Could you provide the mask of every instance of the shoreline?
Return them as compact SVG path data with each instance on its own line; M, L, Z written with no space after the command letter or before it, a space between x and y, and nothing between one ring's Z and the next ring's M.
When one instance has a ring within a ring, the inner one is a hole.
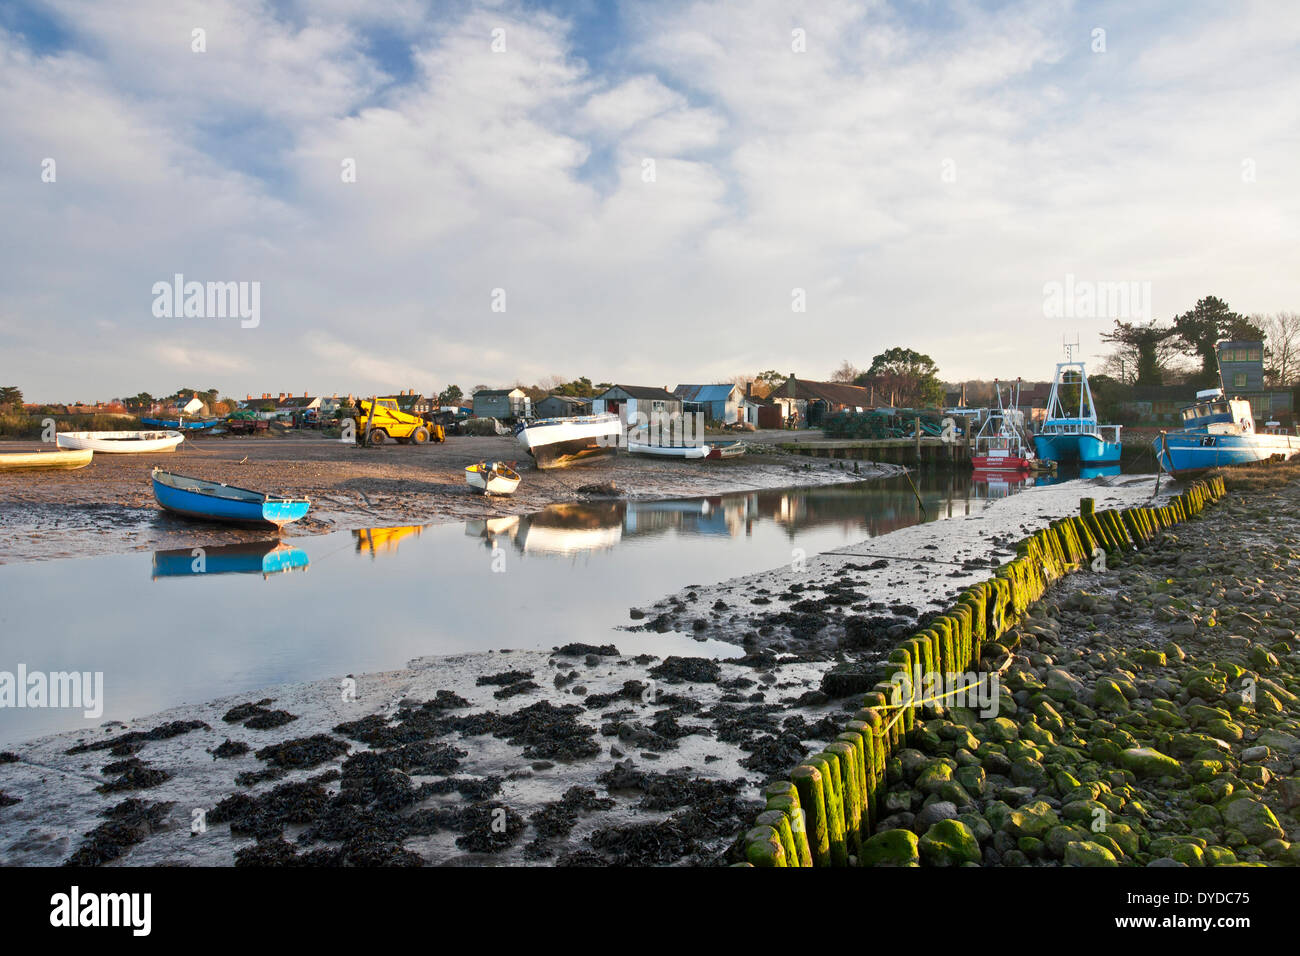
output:
M153 465L239 486L309 496L314 504L306 518L283 529L282 538L379 527L422 525L537 512L551 504L619 498L649 500L711 496L746 491L866 481L903 473L899 466L861 463L856 474L836 462L819 462L776 452L757 439L746 456L718 461L678 461L621 454L560 470L536 470L512 436L454 436L444 443L421 446L388 445L374 450L320 438L209 439L185 444L176 453L153 455L97 455L89 467L73 471L29 473L0 472L0 564L133 551L212 545L265 539L274 531L198 524L163 512L155 503L148 477ZM465 485L464 467L484 459L519 460L523 482L510 498L480 496ZM30 450L35 442L3 442L0 451Z
M83 846L127 864L195 863L288 862L326 847L315 863L367 860L433 864L713 864L759 807L758 787L836 735L857 701L823 682L836 654L822 646L833 634L802 648L750 647L744 657L721 660L617 655L618 631L611 630L609 645L569 647L568 652L502 651L419 659L402 670L355 676L356 700L344 700L345 677L283 685L166 711L125 724L44 737L13 748L19 759L0 766L0 790L22 801L0 811L0 863L61 863ZM1151 481L1131 478L1127 483L1081 480L1002 499L981 513L915 526L867 541L912 556L956 538L985 543L978 575L986 576L1002 542L1018 540L1032 512L1090 495L1132 503L1147 499ZM906 561L884 585L901 593L954 594L963 584L926 562ZM818 590L858 557L833 552L807 561L805 588ZM141 844L104 849L115 831L102 815L114 809L135 819L134 834L149 834ZM854 660L868 663L895 643L884 632L853 647ZM201 839L190 837L186 822L195 809L216 817ZM740 579L752 586L788 584L789 568ZM510 822L502 835L484 827L496 809ZM380 823L363 834L346 821L376 815ZM255 832L306 841L256 843ZM321 818L332 805L342 818L321 830ZM223 720L238 706L252 718L243 723ZM664 843L660 832L669 818L678 839ZM126 732L145 732L102 749L105 742ZM158 729L189 728L158 740ZM696 606L713 594L701 588Z

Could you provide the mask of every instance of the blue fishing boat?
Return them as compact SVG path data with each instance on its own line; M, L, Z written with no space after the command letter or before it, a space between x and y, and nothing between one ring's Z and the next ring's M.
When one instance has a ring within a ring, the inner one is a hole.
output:
M1249 400L1227 399L1221 387L1196 392L1196 402L1181 409L1183 426L1180 431L1169 433L1162 431L1153 442L1153 449L1163 470L1176 478L1214 468L1273 460L1288 460L1300 453L1300 437L1285 433L1276 422L1267 422L1264 432L1257 432Z
M188 431L200 431L214 428L222 422L216 418L201 420L194 420L179 418L162 419L158 418L141 418L141 424L148 427Z
M309 562L307 554L301 549L284 544L277 538L265 540L199 548L187 548L158 551L153 554L153 578L223 574L260 574L264 576L305 568Z
M1120 425L1099 425L1084 362L1072 361L1072 346L1067 345L1067 361L1057 364L1043 424L1033 438L1038 458L1062 462L1076 462L1087 465L1119 462L1121 453Z
M302 518L310 507L310 499L276 496L211 481L178 475L155 468L152 473L152 486L157 501L165 509L190 517L217 521L256 524L271 524L278 528Z

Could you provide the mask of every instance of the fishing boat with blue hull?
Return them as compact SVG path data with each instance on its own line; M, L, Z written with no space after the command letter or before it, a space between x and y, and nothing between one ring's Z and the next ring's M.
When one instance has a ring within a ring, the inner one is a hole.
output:
M218 574L260 574L266 577L273 574L302 569L309 565L308 555L301 549L284 544L278 539L273 539L224 545L156 551L153 556L152 578L211 575Z
M1067 361L1057 364L1044 422L1034 437L1034 444L1039 458L1056 461L1092 465L1120 462L1121 454L1120 425L1099 425L1084 362L1072 361L1072 347L1067 345Z
M305 516L310 506L309 499L277 496L196 478L178 475L155 468L152 473L152 486L157 501L165 509L189 517L215 521L265 525L269 524L280 528Z
M1153 441L1153 449L1163 470L1172 476L1181 477L1214 468L1276 460L1288 460L1300 453L1300 436L1284 433L1275 422L1268 423L1264 432L1257 432L1249 400L1227 399L1220 387L1196 392L1197 401L1181 410L1183 429L1172 433L1163 432Z

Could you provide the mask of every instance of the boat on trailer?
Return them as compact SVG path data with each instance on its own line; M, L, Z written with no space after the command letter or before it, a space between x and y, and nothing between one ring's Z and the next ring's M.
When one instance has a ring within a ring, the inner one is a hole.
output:
M1300 436L1286 433L1274 421L1266 424L1264 433L1256 431L1251 404L1245 399L1227 399L1222 388L1212 388L1196 392L1196 402L1181 409L1182 430L1172 433L1162 432L1153 440L1153 449L1163 470L1176 478L1210 469L1275 460L1288 460L1300 454Z
M304 517L310 506L310 499L272 495L207 480L175 474L156 468L152 472L152 485L156 500L165 509L188 517L214 521L264 525L269 524L279 528Z
M89 450L103 454L165 453L173 451L185 438L178 431L75 431L57 434L57 444L59 448Z
M94 452L90 449L71 450L6 453L0 454L0 471L33 470L47 469L74 470L91 464Z
M498 461L482 461L465 468L466 480L469 487L486 495L512 495L520 483L520 476L507 463Z
M619 416L613 413L600 413L594 415L543 419L522 423L515 427L515 437L533 458L539 469L557 468L615 453L622 435L623 425Z
M1094 402L1086 372L1085 363L1073 360L1074 344L1066 344L1066 361L1057 364L1043 424L1033 438L1038 458L1089 465L1119 462L1121 454L1120 425L1099 425Z

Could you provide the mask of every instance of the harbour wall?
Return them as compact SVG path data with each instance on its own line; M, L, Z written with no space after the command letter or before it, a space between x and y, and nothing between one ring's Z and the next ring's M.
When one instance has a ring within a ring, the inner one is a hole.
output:
M1163 506L1096 511L1090 498L1081 499L1080 515L1060 519L1018 543L1016 558L999 568L991 578L963 590L949 609L891 650L886 670L833 743L793 768L789 776L763 788L764 809L738 841L743 867L820 867L853 865L862 859L862 844L873 834L886 790L886 763L903 746L918 746L918 710L927 702L919 688L949 686L951 676L980 672L982 646L1014 627L1055 581L1102 558L1148 547L1163 530L1192 519L1225 494L1222 477L1196 482Z

